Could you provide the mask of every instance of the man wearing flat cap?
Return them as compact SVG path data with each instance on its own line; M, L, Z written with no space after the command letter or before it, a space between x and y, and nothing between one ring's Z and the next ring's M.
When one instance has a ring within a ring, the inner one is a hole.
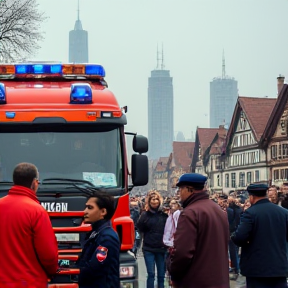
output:
M288 276L288 271L287 252L286 248L288 237L288 211L270 202L267 198L266 193L269 187L265 184L250 184L247 188L251 205L243 214L239 225L236 231L231 237L232 241L238 246L242 246L240 265L241 274L246 277L247 288L282 288L287 287L286 277Z
M228 252L229 228L227 216L215 202L210 200L205 188L207 178L202 175L194 173L188 173L181 176L177 184L182 205L184 209L179 217L176 232L174 236L174 247L167 262L167 266L173 280L173 287L182 288L229 288L229 273Z

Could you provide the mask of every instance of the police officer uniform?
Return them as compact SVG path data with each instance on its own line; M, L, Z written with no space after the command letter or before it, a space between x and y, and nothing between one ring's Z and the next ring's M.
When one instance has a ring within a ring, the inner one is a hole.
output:
M266 194L268 186L264 184L250 184L247 188L249 195L262 197L242 214L240 223L235 233L231 237L232 241L238 246L242 247L240 263L241 274L246 276L247 288L280 288L287 287L286 280L288 273L288 264L286 254L286 248L288 236L288 211L272 203L267 199Z
M117 234L111 226L110 220L102 219L92 224L92 231L84 246L82 253L76 265L80 268L79 280L78 283L80 288L120 288L119 265L120 242Z

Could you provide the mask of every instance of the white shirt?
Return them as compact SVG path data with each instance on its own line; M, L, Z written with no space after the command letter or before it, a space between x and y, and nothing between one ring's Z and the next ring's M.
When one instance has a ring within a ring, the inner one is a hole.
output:
M163 242L166 246L171 247L173 247L174 243L174 235L176 231L178 219L180 215L181 211L180 210L176 210L175 212L169 215L166 221L163 238Z

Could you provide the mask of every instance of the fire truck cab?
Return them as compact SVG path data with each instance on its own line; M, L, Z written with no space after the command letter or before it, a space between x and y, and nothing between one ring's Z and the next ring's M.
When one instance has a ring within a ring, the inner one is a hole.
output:
M122 288L137 288L138 269L136 259L129 251L133 247L135 234L129 208L129 192L133 186L147 185L148 179L148 160L145 154L148 150L148 141L146 137L135 134L133 138L133 148L135 152L131 158L131 172L128 168L124 127L127 122L125 113L126 109L120 107L113 93L109 90L105 78L105 70L101 65L95 64L28 63L19 64L0 64L0 197L4 197L13 184L12 175L14 167L21 162L29 162L35 164L39 171L40 183L37 195L42 205L49 213L58 243L59 253L59 265L62 269L56 277L50 280L50 287L77 288L77 276L79 272L75 264L81 251L86 233L90 231L90 225L83 225L83 212L88 194L95 188L103 187L115 197L116 211L112 220L113 227L118 233L121 242L120 273ZM131 175L132 185L128 184Z

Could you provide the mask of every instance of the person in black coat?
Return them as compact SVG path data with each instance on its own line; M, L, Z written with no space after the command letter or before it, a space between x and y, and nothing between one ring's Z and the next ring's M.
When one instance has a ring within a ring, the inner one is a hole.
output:
M80 272L78 282L79 288L120 288L120 279L119 270L120 266L119 262L120 242L117 234L111 226L111 219L115 211L114 204L114 200L112 196L105 192L101 191L102 192L96 192L88 199L84 213L84 223L92 224L92 230L85 244L81 255L76 264L80 269Z
M227 214L228 218L230 235L232 235L236 230L240 222L240 216L242 212L241 208L235 204L235 200L232 196L228 197L228 202L229 206L227 208ZM238 276L239 272L239 256L238 258L239 246L238 248L230 238L229 245L229 251L231 263L231 268L230 272L234 272L233 273L232 277L229 278L232 280L236 280Z
M240 266L241 274L246 276L247 288L281 288L287 287L286 278L288 275L288 267L286 247L288 236L288 211L270 202L267 198L266 193L269 187L264 184L250 184L247 189L249 194L249 198L252 206L242 214L240 224L235 232L231 237L232 241L238 246L242 247Z
M148 194L147 198L146 207L146 211L142 212L137 224L137 227L140 232L143 233L143 250L144 258L148 276L147 281L147 288L154 288L155 270L155 263L157 268L157 276L158 288L164 288L165 268L165 261L167 250L163 242L164 229L168 215L161 210L162 198L158 192L154 191L152 193Z

